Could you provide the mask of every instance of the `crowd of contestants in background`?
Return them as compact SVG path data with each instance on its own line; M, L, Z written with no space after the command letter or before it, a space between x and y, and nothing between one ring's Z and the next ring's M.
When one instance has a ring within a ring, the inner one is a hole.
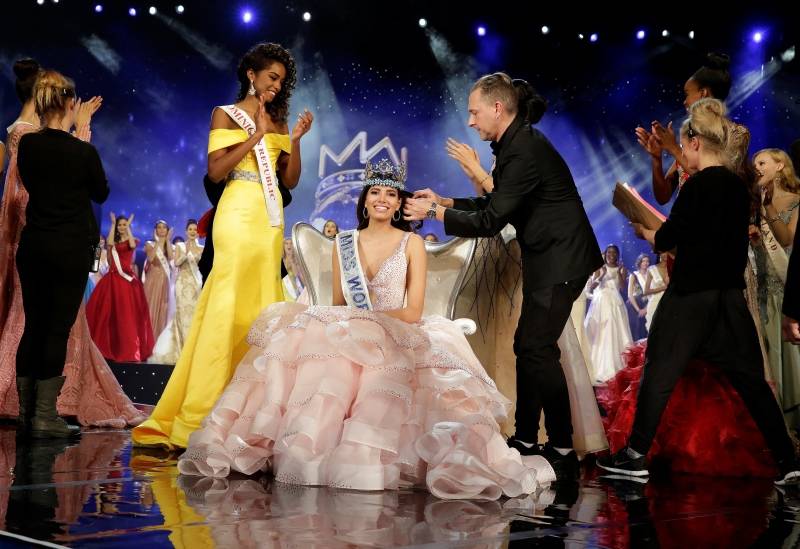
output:
M198 266L204 250L197 221L192 218L181 224L182 236L167 221L157 220L140 233L133 217L111 214L109 234L101 239L100 270L89 274L84 294L85 317L92 339L103 358L119 362L176 363L187 336L204 281ZM800 428L800 347L784 342L781 333L781 309L786 273L786 260L792 252L800 209L800 185L795 166L800 165L800 139L791 145L789 152L771 147L752 154L748 149L750 136L745 127L731 122L726 130L730 167L751 184L753 199L750 253L748 291L755 298L752 312L760 333L767 376L771 378L790 427ZM604 251L604 266L590 277L581 300L591 379L597 386L606 383L625 367L624 354L632 343L646 338L659 300L669 284L669 254L641 254L632 260L622 257L618 246L611 244ZM688 176L672 126L654 122L649 129L637 128L638 141L651 157L653 168L653 190L658 203L667 204ZM710 55L709 62L688 80L684 88L686 109L701 100L726 100L731 84L726 59ZM449 156L459 163L479 194L493 191L492 172L481 167L477 152L467 145L450 139L445 147ZM303 278L290 239L283 239L283 289L286 300L305 301ZM17 91L24 108L17 123L35 130L32 102L34 76L42 69L29 63L14 68L19 78ZM83 119L75 122L74 134L87 142L91 137L89 122L102 101L94 98L82 112ZM15 153L18 137L9 139L9 150L0 142L0 166L16 178ZM340 229L332 219L323 224L324 235L333 239ZM665 173L662 164L665 153L675 159ZM8 323L8 296L4 296L4 322ZM439 242L435 233L424 234L425 241ZM20 238L18 234L7 236L12 243ZM783 253L775 256L775 243ZM144 242L137 236L149 232Z
M151 238L143 244L133 233L132 218L110 214L111 232L101 239L102 251L98 273L90 273L85 294L92 336L105 357L117 362L147 362L174 365L186 338L203 281L198 268L203 249L196 219L186 221L184 236L174 235L174 228L163 220L155 221ZM306 298L304 281L290 238L284 238L282 263L287 274L282 278L286 300L303 302ZM341 229L335 221L327 219L322 228L324 236L333 239ZM431 242L439 242L435 233L426 233L424 239ZM113 257L116 252L120 264Z

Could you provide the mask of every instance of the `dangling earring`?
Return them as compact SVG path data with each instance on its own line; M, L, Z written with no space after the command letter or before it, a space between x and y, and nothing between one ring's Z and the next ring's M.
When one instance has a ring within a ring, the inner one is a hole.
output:
M400 221L401 215L400 211L399 209L395 211L396 217L394 214L392 218L396 222Z
M363 209L363 215L364 219L367 219L369 216L368 211L366 207L366 205Z
M248 90L248 95L253 96L256 94L256 89L255 89L253 81L251 79L250 84L250 86Z

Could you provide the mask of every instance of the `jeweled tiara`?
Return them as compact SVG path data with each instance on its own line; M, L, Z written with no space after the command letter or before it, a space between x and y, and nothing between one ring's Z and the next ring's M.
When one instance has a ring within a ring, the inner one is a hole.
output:
M378 185L392 187L401 191L405 191L406 169L406 164L403 162L396 166L385 157L373 165L369 160L367 161L364 174L365 178L364 186L373 186Z

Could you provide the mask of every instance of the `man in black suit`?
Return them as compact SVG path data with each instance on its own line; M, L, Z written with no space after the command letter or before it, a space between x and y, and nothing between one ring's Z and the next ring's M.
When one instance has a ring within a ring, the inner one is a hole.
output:
M522 311L515 337L517 384L516 433L508 443L524 454L541 453L553 466L559 479L576 478L579 471L577 458L572 448L572 425L568 390L557 343L569 317L574 300L579 296L590 274L603 265L600 250L569 169L562 157L545 136L530 126L541 118L547 103L525 82L513 81L503 72L479 78L469 96L469 124L483 140L490 142L497 161L492 175L495 189L484 197L455 199L441 197L429 189L419 191L406 204L407 219L435 219L443 221L447 235L467 237L490 237L500 232L507 223L515 227L522 254L523 280ZM540 450L536 445L540 416L543 409L549 442Z

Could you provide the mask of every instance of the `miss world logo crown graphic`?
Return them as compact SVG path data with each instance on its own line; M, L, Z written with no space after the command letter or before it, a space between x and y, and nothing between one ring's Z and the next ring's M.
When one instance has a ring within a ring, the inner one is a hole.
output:
M357 133L351 142L338 154L327 145L323 144L320 148L319 175L321 179L315 193L315 205L309 221L312 225L321 230L326 220L332 219L343 229L355 227L356 220L355 211L358 198L365 182L365 167L368 161L382 153L387 155L395 166L407 165L408 149L402 146L399 154L388 135L369 148L367 144L367 131L362 131ZM326 169L329 159L339 168L343 168L356 151L358 151L358 167L340 169L326 176Z

